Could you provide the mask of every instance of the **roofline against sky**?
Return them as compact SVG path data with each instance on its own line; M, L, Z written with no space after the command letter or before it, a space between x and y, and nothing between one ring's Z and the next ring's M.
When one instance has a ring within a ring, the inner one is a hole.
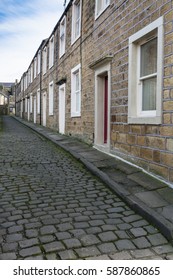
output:
M21 75L20 82L22 78L26 73L27 73L30 67L33 62L39 51L43 46L45 47L49 41L50 39L54 34L57 29L58 26L63 18L67 13L72 4L72 2L75 0L70 0L65 9L60 18L53 29L53 30L48 38L47 38L43 40L42 41L37 50L31 61L31 62L28 68L27 67L27 71L23 72L22 77Z

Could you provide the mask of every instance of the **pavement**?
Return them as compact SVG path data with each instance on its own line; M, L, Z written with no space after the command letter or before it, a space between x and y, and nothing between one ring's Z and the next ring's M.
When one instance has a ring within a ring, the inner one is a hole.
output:
M124 201L134 210L156 226L168 240L173 240L173 190L167 183L155 178L135 167L114 157L99 151L92 147L76 139L58 134L50 129L30 123L18 118L15 119L37 132L65 150L75 157L79 161L83 163L93 174L97 176L105 183Z
M74 138L62 135L50 129L28 122L16 117L4 117L3 132L0 132L0 237L0 259L109 259L173 259L173 248L172 244L173 234L173 190L165 183L158 180L141 171L141 170L107 154L105 154Z

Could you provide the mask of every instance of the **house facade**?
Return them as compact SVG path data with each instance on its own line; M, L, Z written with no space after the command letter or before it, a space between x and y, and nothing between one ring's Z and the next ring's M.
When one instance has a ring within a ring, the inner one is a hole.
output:
M42 41L27 70L23 75L16 89L16 114L26 120L52 128L60 133L79 138L87 143L91 143L98 149L129 161L168 181L173 183L173 4L171 0L125 0L91 0L75 0L69 2L62 16L56 25L49 38Z
M6 94L4 92L0 91L0 115L7 115L8 113L8 96L6 96Z
M15 113L15 103L14 96L15 98L14 89L14 85L15 83L0 82L0 115L6 115L10 113Z

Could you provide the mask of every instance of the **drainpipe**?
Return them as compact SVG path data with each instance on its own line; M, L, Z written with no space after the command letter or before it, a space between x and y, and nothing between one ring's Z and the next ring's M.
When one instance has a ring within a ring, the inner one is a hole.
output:
M83 35L83 15L84 1L81 1L82 4L81 9L81 32L80 36L81 34L80 39L80 61L81 67L80 71L81 77L80 76L81 80L81 105L80 103L81 107L81 119L83 119L82 110L83 93L83 88L82 84L83 80L83 51L82 47ZM82 137L84 136L83 134ZM84 130L84 127L83 128ZM85 134L85 131L84 132Z
M41 45L40 54L40 125L42 125L42 47Z

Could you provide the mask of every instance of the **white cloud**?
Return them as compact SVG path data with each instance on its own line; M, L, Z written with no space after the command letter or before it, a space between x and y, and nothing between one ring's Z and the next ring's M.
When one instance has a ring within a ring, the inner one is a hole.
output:
M2 5L4 8L3 12L8 16L4 19L3 19L0 25L0 34L1 38L0 43L0 81L6 82L9 81L13 81L16 79L20 79L22 74L26 71L34 55L42 40L49 37L54 27L58 21L63 12L63 6L64 0L38 0L22 1L21 3L26 2L27 6L22 6L18 9L12 5L11 5L14 0L7 1L11 3L9 7L5 7L6 0L0 0L0 8L2 11ZM18 0L16 2L20 2L22 0Z

